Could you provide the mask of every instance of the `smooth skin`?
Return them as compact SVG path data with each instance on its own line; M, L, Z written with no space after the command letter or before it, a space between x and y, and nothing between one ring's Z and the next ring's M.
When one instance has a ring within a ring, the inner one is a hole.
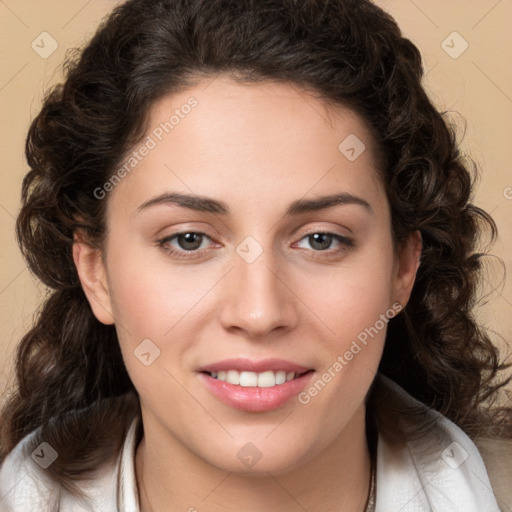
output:
M294 85L274 82L238 83L225 74L199 81L184 92L164 97L152 106L147 136L192 96L198 103L107 195L107 237L101 252L76 233L74 258L85 293L99 322L115 325L127 370L140 396L144 433L136 454L136 468L142 511L194 510L213 512L364 511L369 489L370 461L365 431L365 397L377 371L385 340L385 327L306 405L293 398L275 410L250 413L229 407L210 392L197 372L201 366L236 356L251 359L282 358L315 370L309 383L315 383L364 330L373 325L394 303L407 304L419 264L421 237L415 232L403 246L394 247L389 206L377 167L374 142L363 119L347 108L330 106ZM161 199L169 192L222 201L228 213L198 211ZM291 203L344 193L353 200L318 210L284 215ZM352 133L367 147L357 159L351 162L337 147ZM144 339L151 339L161 355L146 367L133 353ZM263 252L250 264L235 250L248 236L257 241ZM250 441L262 455L252 467L246 467L236 454ZM179 237L175 233L206 233Z

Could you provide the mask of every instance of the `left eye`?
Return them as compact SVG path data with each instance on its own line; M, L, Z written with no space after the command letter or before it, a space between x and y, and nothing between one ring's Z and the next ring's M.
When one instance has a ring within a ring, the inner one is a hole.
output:
M299 241L298 245L302 247L301 243L303 240L307 240L311 248L317 251L324 251L330 248L333 242L337 242L343 246L351 246L352 244L351 240L340 235L329 233L319 232L307 235Z

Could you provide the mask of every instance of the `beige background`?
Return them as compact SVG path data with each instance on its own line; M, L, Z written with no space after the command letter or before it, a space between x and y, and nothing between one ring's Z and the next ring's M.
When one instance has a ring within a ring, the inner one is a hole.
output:
M403 31L419 48L423 55L425 68L428 72L426 84L433 99L441 109L457 112L468 121L463 145L481 168L482 174L475 198L477 204L492 213L500 229L500 237L491 252L502 258L510 274L512 267L512 168L512 33L509 28L512 17L512 0L377 0L377 4L390 12L397 20ZM0 0L0 107L1 111L0 252L0 400L12 378L14 351L20 338L31 324L35 310L45 292L28 273L14 239L14 220L18 211L21 181L27 169L23 154L24 141L30 120L38 112L44 89L60 77L59 67L68 48L80 45L91 36L100 19L119 2L105 0ZM512 340L512 279L503 284L503 270L496 266L491 267L484 281L485 292L490 294L485 305L479 306L476 313L485 325L507 340ZM59 46L48 58L42 58L31 46L34 40L40 54L51 49L49 37L39 35L48 32ZM466 42L468 46L465 52L459 55ZM45 40L44 50L40 41L43 36Z

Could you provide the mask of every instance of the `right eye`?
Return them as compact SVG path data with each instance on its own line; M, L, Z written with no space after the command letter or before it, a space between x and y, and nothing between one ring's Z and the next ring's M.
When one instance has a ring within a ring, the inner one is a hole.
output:
M209 236L202 232L194 232L189 231L185 232L180 232L166 237L162 239L158 240L158 244L167 252L173 256L184 258L191 257L186 253L193 254L203 251L198 251L206 248L203 243L207 240L212 240Z

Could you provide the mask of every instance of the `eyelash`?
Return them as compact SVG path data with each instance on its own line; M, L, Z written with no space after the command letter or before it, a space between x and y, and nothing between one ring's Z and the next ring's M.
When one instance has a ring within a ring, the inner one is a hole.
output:
M189 234L200 235L210 240L213 240L206 233L198 231L182 231L158 240L157 243L165 252L174 257L186 259L194 259L201 256L201 250L178 250L167 245L170 241L175 239L181 235ZM315 253L319 253L324 256L335 256L337 253L341 253L354 248L355 244L353 240L344 236L335 233L324 231L313 231L303 235L300 239L299 242L316 234L320 234L329 236L340 243L342 247L334 252L328 249L322 250L318 250L310 249Z

